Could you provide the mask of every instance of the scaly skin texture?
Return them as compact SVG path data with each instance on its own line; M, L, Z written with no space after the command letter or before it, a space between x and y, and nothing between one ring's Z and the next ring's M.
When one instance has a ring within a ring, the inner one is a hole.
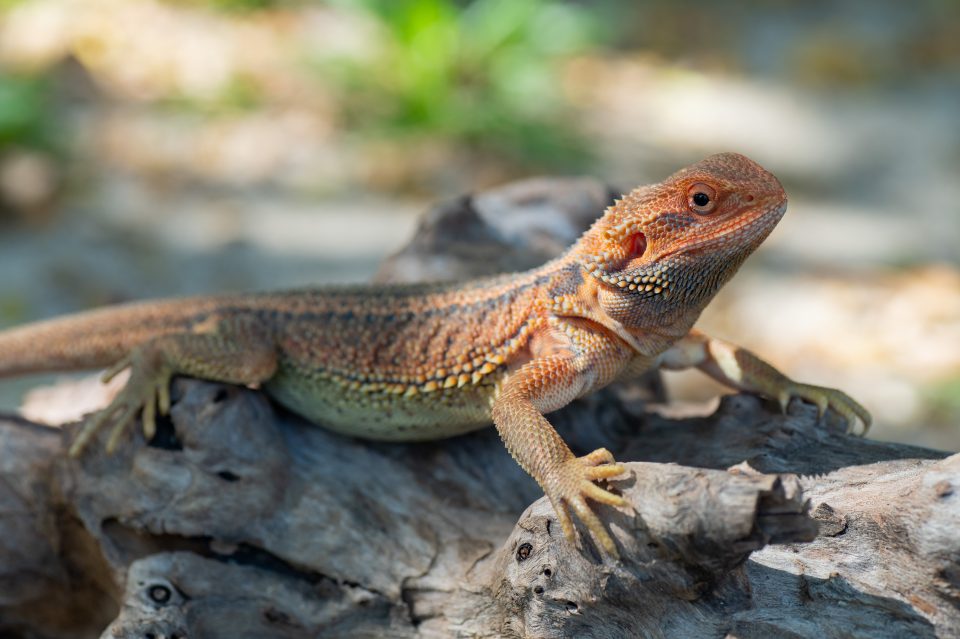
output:
M111 367L106 378L130 367L130 379L111 405L87 421L71 445L76 456L102 428L109 427L107 449L112 452L125 428L140 417L147 439L154 435L156 413L169 410L169 381L175 374L239 384L259 384L281 404L337 432L365 438L400 441L438 439L494 423L513 458L545 489L567 538L575 540L572 513L582 521L602 548L615 556L616 546L586 500L622 507L623 499L593 482L621 474L622 468L604 448L576 458L543 415L614 381L654 367L682 368L695 366L732 387L773 397L783 403L796 396L841 413L852 427L858 417L869 427L870 415L843 392L794 382L748 351L690 330L703 308L779 221L786 209L786 195L774 176L752 161L737 154L718 154L682 170L659 184L640 187L613 205L565 255L533 271L462 284L334 288L144 303L94 311L0 333L0 377L42 371Z

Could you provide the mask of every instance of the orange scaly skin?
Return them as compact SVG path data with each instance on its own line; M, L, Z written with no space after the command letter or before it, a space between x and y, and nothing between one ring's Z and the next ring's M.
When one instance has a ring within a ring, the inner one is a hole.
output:
M717 154L656 184L636 189L612 206L565 255L533 271L461 284L335 288L143 303L95 311L0 332L0 377L52 370L75 370L110 366L107 377L129 367L132 376L110 406L88 420L75 439L70 453L77 456L102 427L111 426L106 449L113 450L125 428L140 416L147 439L154 435L156 412L169 410L169 381L174 374L240 384L259 384L281 404L335 431L362 438L402 441L436 439L456 435L494 422L510 453L543 487L569 540L575 539L571 513L575 513L602 548L615 556L617 547L585 500L620 506L624 500L594 483L623 473L605 448L577 459L543 415L610 383L654 367L679 368L695 366L732 387L774 397L784 403L796 396L838 411L852 425L859 417L867 428L870 414L840 391L795 383L749 352L690 330L703 308L781 219L787 205L784 191L773 175L740 154Z

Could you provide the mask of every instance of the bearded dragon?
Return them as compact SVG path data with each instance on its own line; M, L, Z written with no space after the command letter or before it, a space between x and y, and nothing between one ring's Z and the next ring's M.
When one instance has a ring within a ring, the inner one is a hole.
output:
M155 435L157 414L169 411L171 377L178 375L260 387L280 405L341 434L374 440L411 441L447 438L494 423L512 457L544 488L567 538L575 541L574 514L604 550L615 556L617 546L586 500L623 507L623 498L594 482L621 475L623 468L605 448L577 458L543 415L604 386L656 367L671 369L697 367L728 386L775 398L784 406L794 396L840 413L852 429L859 417L867 429L871 418L866 410L841 391L795 382L748 351L692 329L701 311L773 229L786 211L786 194L773 174L742 155L723 153L683 169L657 184L639 187L614 203L564 255L532 271L461 283L322 288L138 303L101 309L0 332L0 376L109 367L105 381L129 368L127 384L105 409L85 420L69 451L78 456L100 431L108 428L107 451L113 451L127 427L139 420L147 440Z

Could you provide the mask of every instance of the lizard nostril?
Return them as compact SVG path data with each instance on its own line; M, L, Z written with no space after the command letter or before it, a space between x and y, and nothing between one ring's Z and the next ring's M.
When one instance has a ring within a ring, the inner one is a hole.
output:
M749 203L754 201L755 200L755 196L751 193L746 195L745 200L745 201Z

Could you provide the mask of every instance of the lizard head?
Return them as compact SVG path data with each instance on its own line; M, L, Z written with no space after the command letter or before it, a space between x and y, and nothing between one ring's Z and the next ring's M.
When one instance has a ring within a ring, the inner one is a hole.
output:
M574 249L575 256L585 271L599 282L598 299L605 313L627 326L665 320L676 312L699 312L773 229L786 211L786 194L775 176L745 156L731 152L711 156L674 174L659 184L637 188L610 207L585 235Z

